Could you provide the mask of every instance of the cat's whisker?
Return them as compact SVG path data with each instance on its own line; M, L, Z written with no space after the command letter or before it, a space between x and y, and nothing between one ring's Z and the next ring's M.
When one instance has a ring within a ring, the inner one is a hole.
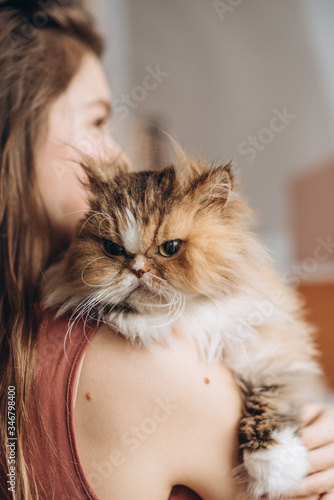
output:
M87 323L89 319L96 321L96 317L91 316L91 312L93 308L96 304L94 304L87 308L87 312L84 318L84 334L87 341L90 342L87 337L86 332Z
M174 302L171 302L168 300L171 296L173 300L174 301L174 297L172 294L165 291L165 293L159 293L160 302L159 304L153 303L146 303L146 305L152 308L169 308L169 310L174 303ZM164 304L161 303L161 300L163 296L165 298L167 302ZM156 296L155 292L153 296L156 297Z
M113 298L114 297L110 297L110 292L106 289L99 297L99 302L100 306L98 312L98 318L103 320L103 313L106 307L113 303L113 305L110 310L109 312L110 312L115 308L117 304L112 300ZM101 306L101 305L105 299L106 300L108 301L103 305Z
M164 304L158 303L160 304L152 303L145 303L145 305L151 308L158 308L156 309L165 308L170 308L171 304L169 303Z
M108 217L104 217L99 223L99 235L101 238L101 225L104 221L108 219Z
M69 326L73 326L73 324L76 320L77 317L81 311L85 306L85 301L86 303L87 298L85 298L78 304L72 313L68 323ZM71 332L72 328L68 330L69 334ZM72 320L73 318L73 322Z
M115 308L120 301L120 292L124 290L124 285L120 282L119 286L111 290L107 288L109 284L112 284L113 280L109 283L102 283L100 289L93 292L92 296L94 297L94 302L92 306L98 305L98 319L104 321L103 312L107 306L112 306L109 313Z
M178 315L183 306L183 301L184 303L183 297L180 293L178 294L177 295L177 302L175 308L174 318L176 318Z
M185 307L185 298L181 293L177 292L176 295L178 299L178 301L175 309L176 309L171 319L171 321L175 321L181 316L184 311Z
M74 316L73 320L71 324L72 327L78 320L78 319L82 317L85 312L89 307L91 299L91 296L88 296L85 300L80 303L80 304L75 310L70 319L71 320L73 316Z
M99 303L99 299L96 292L94 292L88 296L76 307L71 316L70 321L77 312L77 316L74 319L74 324L77 320L78 316L80 316L85 313L85 310L90 307L91 308Z
M148 274L159 280L163 282L166 282L167 284L167 280L159 277L155 275L149 271L146 271L147 273Z
M84 221L78 233L78 236L80 236L83 229L89 220L93 217L98 215L102 215L101 213L97 212L94 213Z
M76 321L81 318L83 320L84 326L84 333L87 340L86 330L88 320L91 319L95 321L100 319L95 317L97 316L91 316L91 312L93 308L97 306L108 292L106 289L102 294L98 292L94 292L88 297L80 314L77 316Z
M91 216L86 219L82 225L78 234L79 237L84 227L89 220L95 216L99 215L104 216L104 217L109 219L114 222L115 222L115 219L110 215L103 212L94 211L94 212Z
M182 300L180 300L178 307L175 308L174 311L172 311L170 316L166 324L169 324L176 321L183 313L185 306L184 301Z
M117 232L113 230L109 229L106 233L105 237L109 239L111 234L120 237L120 234ZM101 224L110 217L108 216L106 216L100 221L99 226L99 236L100 238L104 237L101 233Z
M185 303L185 299L178 291L174 294L168 292L164 295L171 297L172 301L168 302L167 307L168 305L168 310L166 314L159 316L159 324L149 325L155 327L161 327L166 326L177 319L184 311Z
M96 211L88 209L81 209L83 210L78 210L66 213L56 217L56 219L60 219L65 217L71 215L78 213L84 213L88 214L89 212L93 212L95 213Z
M69 337L69 339L71 338L71 334L75 324L79 321L82 316L83 312L87 306L87 301L91 297L87 297L81 301L74 310L71 315L68 322L68 328L65 335L64 340L64 353L67 360L66 349L66 342Z
M94 259L87 264L86 265L83 269L81 273L81 278L84 284L90 287L99 288L105 285L102 284L94 285L90 284L85 281L83 276L84 272L88 266L92 264L94 262L102 258L105 258L104 254L103 256L98 257Z

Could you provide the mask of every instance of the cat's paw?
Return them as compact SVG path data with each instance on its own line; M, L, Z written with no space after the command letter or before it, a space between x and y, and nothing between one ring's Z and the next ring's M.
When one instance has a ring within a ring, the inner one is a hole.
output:
M306 475L310 468L307 458L307 451L296 433L296 429L290 427L280 431L274 431L272 435L276 441L276 444L271 445L265 450L254 452L249 452L245 451L243 465L247 472L248 478L248 493L254 497L260 497L264 494L270 498L278 498L285 495L291 490L299 484L302 479Z

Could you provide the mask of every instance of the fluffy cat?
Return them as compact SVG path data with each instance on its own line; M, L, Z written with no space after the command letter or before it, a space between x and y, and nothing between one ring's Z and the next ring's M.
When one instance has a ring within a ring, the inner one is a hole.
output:
M311 328L303 320L300 303L295 293L283 285L273 269L266 252L249 229L250 212L235 191L230 165L209 166L201 159L195 161L180 153L175 164L160 171L128 173L122 165L102 169L92 162L84 167L87 174L91 208L79 225L76 237L62 260L51 266L47 272L43 293L44 307L58 308L58 315L71 312L71 322L94 318L115 328L131 341L148 346L155 342L167 341L174 326L186 329L194 338L202 355L211 360L222 359L233 372L243 393L244 407L240 427L240 455L242 463L236 473L246 483L250 496L275 498L287 494L308 472L307 452L298 435L298 412L301 404L313 398L319 371Z

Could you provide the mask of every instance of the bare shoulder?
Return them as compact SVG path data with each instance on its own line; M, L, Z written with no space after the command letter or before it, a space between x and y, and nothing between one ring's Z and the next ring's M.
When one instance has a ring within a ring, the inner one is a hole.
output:
M231 472L236 463L237 428L241 410L240 397L232 376L223 364L208 365L200 359L193 343L185 333L175 331L170 345L156 345L150 350L133 346L106 327L100 327L87 350L80 377L75 410L75 424L79 450L83 465L92 486L101 500L109 498L146 499L167 500L173 484L183 484L193 489L208 500L231 498L234 491Z

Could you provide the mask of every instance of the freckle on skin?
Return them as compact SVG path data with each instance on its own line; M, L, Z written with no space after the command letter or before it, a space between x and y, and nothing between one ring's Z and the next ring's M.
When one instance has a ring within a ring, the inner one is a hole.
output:
M90 401L92 400L92 394L90 392L86 392L86 394L85 395L87 400Z
M205 384L209 384L210 382L209 378L205 377L207 378L204 378L204 382Z

